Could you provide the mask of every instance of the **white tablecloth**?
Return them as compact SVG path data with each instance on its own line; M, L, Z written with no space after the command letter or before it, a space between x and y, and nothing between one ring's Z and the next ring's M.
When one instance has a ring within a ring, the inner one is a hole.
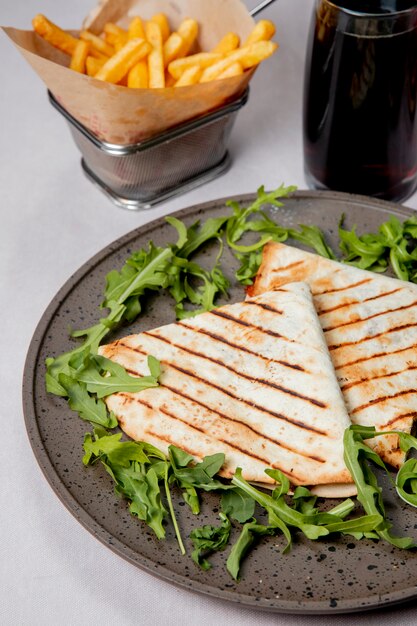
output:
M279 0L263 14L276 22L280 51L260 67L252 84L250 101L239 116L229 144L234 162L229 173L191 192L145 212L129 212L116 208L81 173L79 155L61 118L48 105L45 87L4 36L0 35L0 105L1 135L0 164L1 238L0 250L1 354L1 409L0 498L0 625L143 624L227 625L232 626L279 624L286 626L313 624L367 624L374 618L381 624L416 624L415 609L405 607L356 616L308 617L260 613L182 590L140 571L111 552L83 529L57 499L38 468L26 435L21 406L21 380L25 356L34 328L53 295L76 269L115 238L156 217L202 201L254 191L262 183L269 189L283 182L305 188L302 165L301 106L304 55L312 0ZM91 6L90 0L0 0L0 24L28 28L35 13L42 12L64 27L76 29ZM417 195L406 204L417 209Z

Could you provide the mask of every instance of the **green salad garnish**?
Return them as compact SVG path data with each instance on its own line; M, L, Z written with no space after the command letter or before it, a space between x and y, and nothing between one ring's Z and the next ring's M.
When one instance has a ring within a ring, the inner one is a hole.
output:
M86 466L101 463L114 481L116 492L128 500L130 512L148 525L159 539L165 538L167 522L173 524L181 553L186 552L171 498L172 488L181 490L184 501L195 515L199 514L201 493L205 491L219 492L219 526L206 525L193 529L190 538L193 545L192 558L204 571L211 567L209 555L228 548L233 528L238 526L240 533L228 552L226 566L232 577L238 579L243 557L266 535L282 536L282 552L290 550L295 534L301 533L311 540L340 535L384 540L399 548L416 548L413 538L392 535L384 507L382 491L372 470L373 464L386 471L383 461L363 441L378 435L374 428L349 426L344 437L345 461L359 491L355 503L350 497L328 511L319 510L315 496L305 487L298 487L291 493L288 478L278 470L266 469L266 474L277 482L274 491L268 492L247 483L238 469L230 482L216 476L224 462L224 453L214 454L196 463L192 456L174 446L170 446L168 456L148 443L122 440L122 434L111 430L117 426L117 419L107 408L103 398L115 392L135 392L157 386L160 373L159 362L152 355L148 357L149 374L141 378L130 376L123 367L98 354L99 345L117 326L130 323L140 315L144 299L149 292L163 290L171 295L177 319L182 319L213 309L218 297L228 293L229 283L220 265L224 246L228 246L240 264L235 276L240 285L249 285L260 266L263 245L269 241L297 241L330 259L338 258L325 239L325 234L315 226L300 224L298 229L286 228L273 221L263 210L264 205L282 206L282 201L296 189L282 185L268 194L261 186L254 202L246 208L231 200L227 204L232 213L187 226L175 217L167 217L166 221L177 231L177 241L160 248L153 244L130 255L120 270L114 269L107 275L102 308L106 313L93 327L73 332L72 337L81 340L71 351L46 361L46 384L48 392L67 399L70 408L93 426L93 430L85 435L83 461ZM417 282L417 218L410 217L402 223L393 215L379 227L378 233L356 234L356 227L345 231L342 216L339 227L340 261L376 272L384 272L390 268L399 279ZM400 498L412 506L417 506L417 460L408 459L396 476L395 487ZM218 253L212 267L206 270L193 257L209 243L218 245ZM395 430L403 450L417 449L417 438ZM249 233L252 241L240 243ZM268 520L265 524L259 522L259 515Z

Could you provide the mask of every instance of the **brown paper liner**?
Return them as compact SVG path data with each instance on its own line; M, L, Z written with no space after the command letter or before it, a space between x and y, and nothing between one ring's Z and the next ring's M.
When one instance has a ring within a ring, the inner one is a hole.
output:
M247 71L241 76L180 88L150 89L133 89L108 83L80 74L69 69L69 57L57 50L32 31L24 31L3 26L4 31L63 107L101 140L122 145L139 142L215 109L239 97L246 89L255 70ZM201 50L209 50L229 31L237 32L243 41L255 24L241 0L129 0L105 0L88 15L83 24L96 33L101 33L105 22L112 21L124 26L135 14L147 19L159 12L165 12L174 30L185 17L192 17L198 21L200 28L198 45Z

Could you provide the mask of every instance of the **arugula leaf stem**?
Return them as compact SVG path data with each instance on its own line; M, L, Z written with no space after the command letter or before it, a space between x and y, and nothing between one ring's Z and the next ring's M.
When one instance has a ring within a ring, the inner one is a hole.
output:
M186 554L185 547L181 535L173 506L171 494L169 486L169 473L170 463L166 461L165 468L165 474L164 479L165 491L168 504L170 515L174 528L178 544L182 555Z

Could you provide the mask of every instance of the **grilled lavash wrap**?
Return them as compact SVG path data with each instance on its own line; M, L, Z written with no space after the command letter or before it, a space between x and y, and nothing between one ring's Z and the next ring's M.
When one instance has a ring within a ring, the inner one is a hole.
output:
M224 451L225 461L220 474L228 478L241 466L245 480L270 485L275 482L263 471L267 468L279 469L288 476L293 485L321 485L320 495L326 495L325 486L330 483L341 486L343 495L355 493L355 487L343 459L343 435L350 422L313 304L309 287L304 283L298 282L237 304L227 305L189 319L126 337L100 348L100 353L124 366L132 376L147 375L147 356L152 355L161 361L160 386L135 393L117 393L106 398L107 407L114 412L122 429L133 439L147 441L166 452L170 444L180 447L198 460L208 455Z
M262 263L253 286L249 290L249 295L256 295L298 280L306 281L311 289L314 302L350 417L353 423L368 426L375 426L377 431L388 430L398 430L410 433L417 414L417 285L333 261L297 248L277 243L269 243L264 247ZM397 435L387 435L366 441L384 460L395 468L399 468L405 460L405 454L400 450Z

